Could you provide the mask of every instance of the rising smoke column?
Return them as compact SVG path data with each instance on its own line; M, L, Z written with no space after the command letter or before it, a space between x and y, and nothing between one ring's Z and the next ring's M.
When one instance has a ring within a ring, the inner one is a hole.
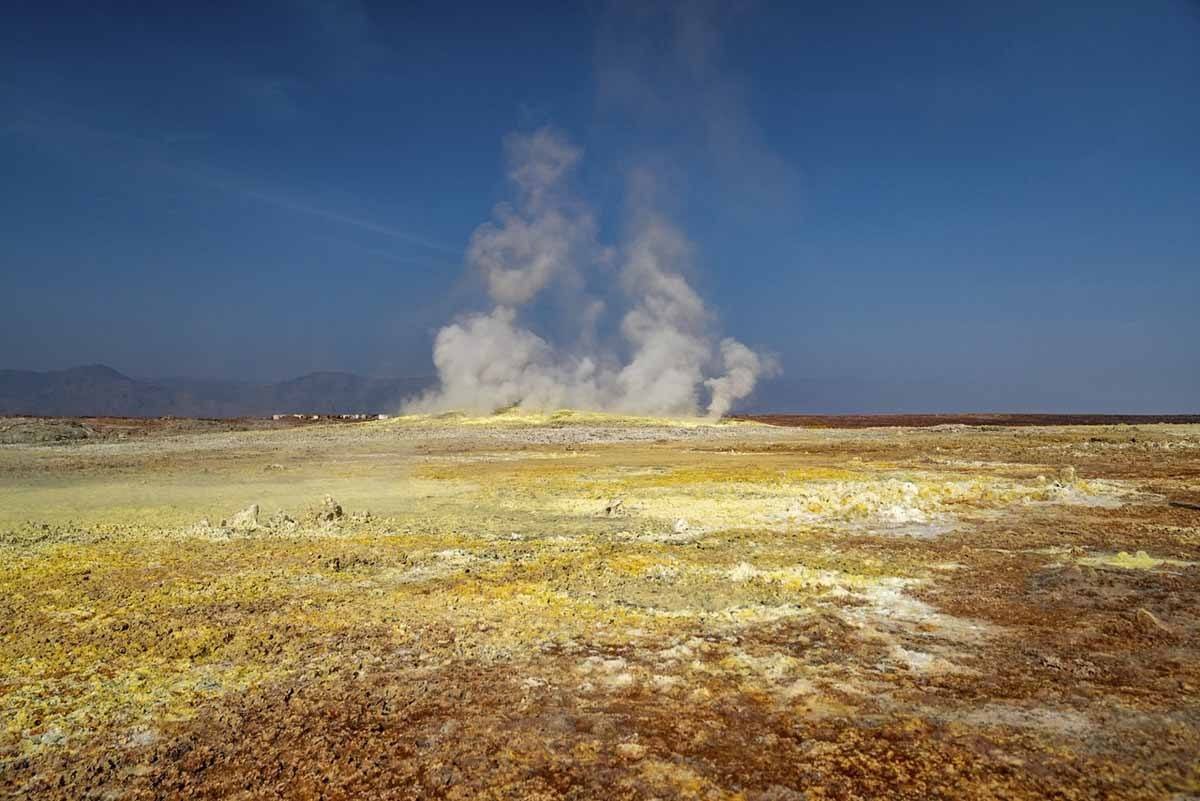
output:
M482 275L494 306L490 312L469 314L437 332L433 355L440 386L405 405L408 412L459 410L485 412L513 406L529 410L582 409L656 415L694 416L704 407L712 418L726 414L737 400L751 394L759 377L776 370L773 360L728 337L718 343L712 332L714 317L683 275L693 248L681 232L643 200L634 204L627 240L615 248L600 244L593 212L569 192L568 180L583 153L558 133L545 128L526 136L510 136L505 143L509 177L518 192L515 201L497 206L493 220L475 230L467 250L467 263ZM553 344L521 324L519 312L555 281L574 288L571 313L578 323L573 341ZM596 345L596 327L607 305L582 291L588 270L604 269L617 258L625 311L620 319L620 341L608 349Z

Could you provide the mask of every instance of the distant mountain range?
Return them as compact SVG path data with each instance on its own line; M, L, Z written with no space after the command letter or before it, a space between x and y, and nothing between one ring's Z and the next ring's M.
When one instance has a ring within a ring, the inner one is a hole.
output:
M101 364L44 372L0 369L0 415L233 418L269 416L276 413L341 414L397 412L405 400L436 384L435 376L383 379L338 372L317 372L277 383L264 383L176 378L146 380L132 378ZM1195 413L1195 407L1160 409L1132 390L1116 398L1108 394L1102 403L1085 402L1079 397L1041 393L1034 402L1022 401L1027 388L1017 388L1007 393L965 382L945 381L941 383L823 378L784 378L765 380L755 393L734 410L742 414L801 413L831 414L912 413L956 413L962 411L1064 413Z
M90 365L55 371L0 370L0 414L22 414L51 416L232 417L263 416L278 413L348 414L353 413L395 413L403 401L434 383L429 377L387 379L369 378L347 373L318 372L277 383L262 384L230 381L186 379L138 380L103 365Z

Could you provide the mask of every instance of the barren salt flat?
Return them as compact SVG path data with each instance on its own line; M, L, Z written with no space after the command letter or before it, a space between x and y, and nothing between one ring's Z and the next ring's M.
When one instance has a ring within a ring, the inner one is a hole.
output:
M0 788L16 798L459 798L524 799L1193 798L1200 792L1200 508L1200 425L811 429L566 414L412 417L366 423L241 430L222 424L80 424L1 420L0 485Z

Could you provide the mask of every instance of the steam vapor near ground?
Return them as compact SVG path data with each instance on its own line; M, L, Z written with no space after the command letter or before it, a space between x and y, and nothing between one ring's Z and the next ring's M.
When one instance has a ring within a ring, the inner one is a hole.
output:
M488 412L513 406L529 410L582 409L663 416L725 415L736 401L749 395L760 377L777 372L775 361L732 338L717 339L714 317L684 276L693 248L682 232L653 207L650 176L633 175L627 236L615 246L601 244L592 209L571 193L567 183L583 152L558 133L546 127L530 135L512 135L506 141L508 176L516 188L516 201L498 205L493 220L475 230L467 250L467 263L482 275L494 306L490 312L469 314L437 332L433 355L441 385L406 404L405 412L465 411ZM521 314L557 283L555 297L576 326L568 342L550 342L522 323ZM598 334L614 299L618 303L619 331L607 340ZM620 289L605 296L588 289L598 278Z

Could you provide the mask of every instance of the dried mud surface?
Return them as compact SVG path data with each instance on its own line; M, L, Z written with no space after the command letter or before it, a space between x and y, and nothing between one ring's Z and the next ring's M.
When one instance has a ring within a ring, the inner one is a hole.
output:
M1200 791L1200 512L1185 504L1200 502L1200 426L1179 424L816 429L561 414L402 418L378 422L258 428L179 424L140 429L138 436L64 437L0 446L0 795L33 799L564 799L1191 799Z

